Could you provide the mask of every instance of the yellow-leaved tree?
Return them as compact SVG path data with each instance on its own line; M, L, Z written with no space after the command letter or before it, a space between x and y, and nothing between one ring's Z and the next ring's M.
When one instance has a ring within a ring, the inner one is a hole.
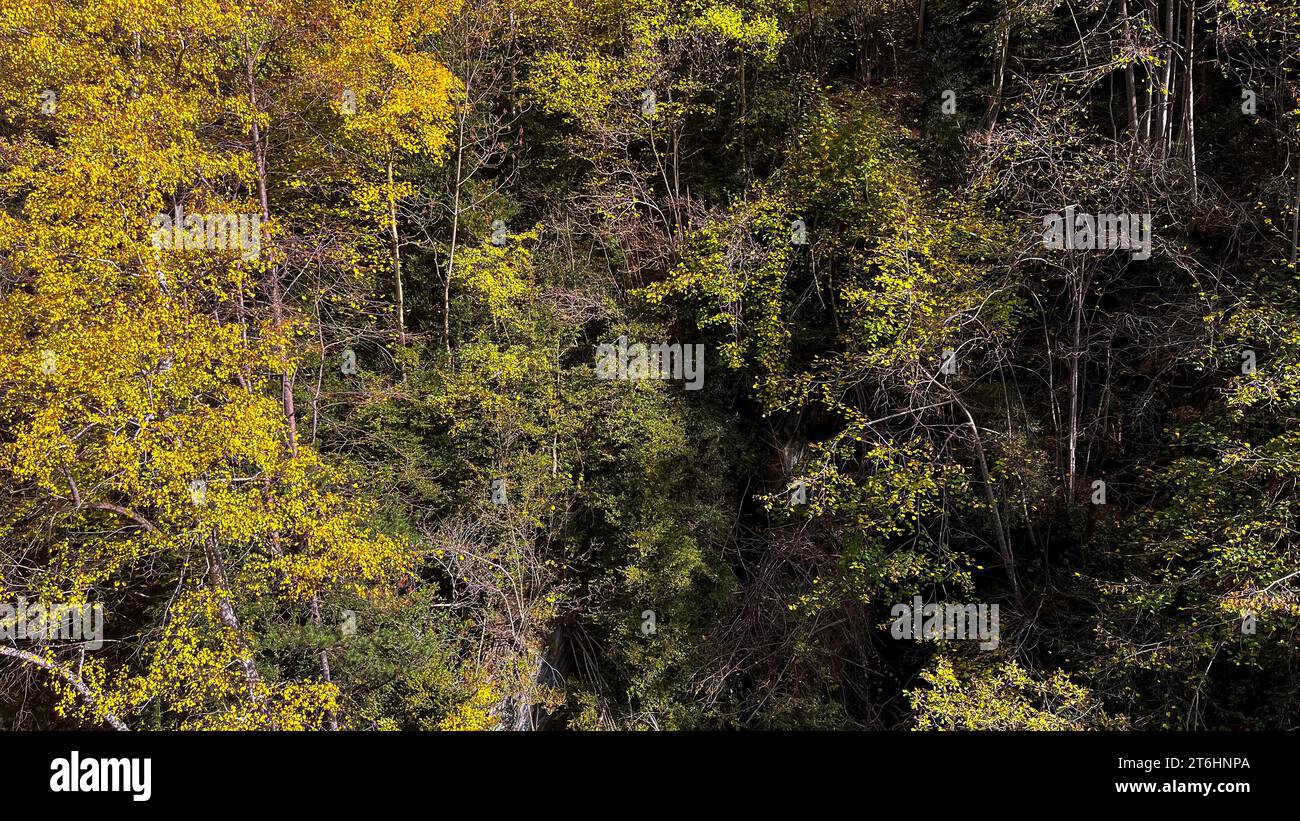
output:
M328 653L309 641L264 640L294 626L320 626L322 603L332 597L390 596L392 578L410 564L409 547L373 526L373 508L352 476L326 463L298 431L298 370L315 319L293 309L292 287L310 265L330 265L303 249L320 244L296 209L295 194L316 171L299 161L366 129L381 155L440 146L451 85L418 47L418 30L435 25L438 7L406 21L387 3L173 3L125 0L91 4L60 0L33 7L21 0L0 1L0 452L0 601L102 605L105 642L97 648L46 634L25 648L0 641L0 653L51 684L57 713L85 726L302 729L340 725L338 690L330 681ZM359 100L383 99L379 112L350 125L320 99L321 79L338 70L317 57L369 32L377 40L357 46L374 63L352 77ZM365 228L339 230L334 243L345 246L365 240ZM288 127L314 117L315 128Z

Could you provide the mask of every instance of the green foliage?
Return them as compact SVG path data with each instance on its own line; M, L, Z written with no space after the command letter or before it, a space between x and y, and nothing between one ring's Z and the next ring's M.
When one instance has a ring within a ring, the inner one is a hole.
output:
M879 2L532 0L157 3L0 0L0 605L14 598L106 606L104 647L51 638L23 656L0 638L1 719L10 726L158 729L1120 729L1288 726L1298 704L1300 309L1290 225L1295 213L1295 10L1240 1L1197 7L1188 32L1163 31L1165 3L1074 7L948 2ZM1039 221L1069 205L1081 212L1152 214L1154 256L1141 261L1121 249L1044 249ZM1003 643L895 641L887 614L918 596L926 603L998 603ZM702 347L703 381L601 378L595 358L615 341ZM153 241L154 214L256 216L258 248L167 249ZM1259 111L1237 109L1244 88L1258 92Z
M1126 721L1108 716L1088 690L1073 683L1061 670L1041 680L1029 676L1015 661L991 665L957 666L948 658L940 657L920 675L926 686L909 692L908 697L917 716L916 730L1021 730L1040 731L1125 729Z

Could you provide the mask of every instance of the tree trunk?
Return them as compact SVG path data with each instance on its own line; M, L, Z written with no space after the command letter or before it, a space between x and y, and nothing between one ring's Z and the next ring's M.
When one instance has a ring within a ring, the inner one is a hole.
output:
M396 295L396 308L400 345L407 345L407 340L404 313L404 293L401 270L400 248L397 221L396 198L393 189L394 182L392 149L390 149L387 160L387 178L389 198L389 218L391 259Z
M327 683L332 683L332 679L327 650L321 649L320 658L323 680ZM319 595L313 595L310 605L310 612L312 624L318 626L322 623L319 604ZM328 727L332 731L339 730L336 712L332 709L327 712Z
M1137 140L1140 136L1138 116L1135 72L1127 57L1124 71L1126 84L1126 99L1129 127L1133 139ZM1120 0L1120 13L1123 18L1124 44L1125 53L1131 51L1133 46L1132 39L1132 32L1129 20L1128 0Z
M254 662L251 651L247 645L245 635L229 597L229 584L214 530L205 541L205 551L209 566L209 585L218 598L218 608L222 623L233 632L240 653L239 662L245 678L247 690L252 704L259 709L263 706L261 693L262 683Z
M985 128L990 129L995 126L1001 109L1004 85L1006 64L1008 57L1009 49L1010 29L1011 25L1009 16L1005 16L1003 22L1003 27L994 69L994 88L988 111L985 120Z
M458 240L464 147L466 111L462 108L459 120L456 161L453 184L453 211L448 263L444 282L443 303L443 325L445 349L450 357L452 351L450 332L450 294Z
M1174 50L1173 51L1174 30L1175 0L1166 0L1164 33L1165 45L1163 50L1165 59L1159 94L1160 100L1157 124L1158 149L1161 156L1166 156L1168 151L1172 116L1171 118Z
M1072 347L1070 356L1069 415L1069 430L1067 468L1067 496L1072 500L1077 489L1077 455L1079 432L1079 414L1080 374L1082 350L1082 326L1084 293L1085 289L1083 275L1081 270L1077 284L1072 284L1074 307L1074 317Z
M965 416L974 439L975 450L987 501L994 523L1000 553L1017 603L1022 599L1015 565L1015 559L1003 523L1000 511L1000 505L994 493L986 456L978 428L972 415L962 402L958 399L955 393L949 392Z
M1185 132L1192 187L1192 204L1198 203L1198 178L1195 129L1195 92L1194 79L1195 57L1195 0L1188 0L1186 15L1186 115Z
M287 351L284 345L280 344L277 350L281 374L281 399L287 425L287 433L291 455L296 455L297 441L297 431L293 392L293 375L289 366ZM262 224L269 222L269 207L266 148L258 123L254 118L251 131L257 178ZM274 324L278 332L284 327L284 305L278 270L275 266L268 266L268 288ZM255 115L260 113L257 100L254 72L255 56L249 50L246 60L246 76L251 110Z
M1300 244L1300 170L1297 170L1297 176L1296 197L1292 233L1292 244L1293 246L1290 260L1293 267L1297 263L1297 249Z

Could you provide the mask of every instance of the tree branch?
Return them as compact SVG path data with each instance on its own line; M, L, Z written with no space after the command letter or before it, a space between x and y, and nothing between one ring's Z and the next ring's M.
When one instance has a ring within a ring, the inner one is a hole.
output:
M129 731L129 727L111 711L101 709L97 700L82 679L63 666L29 652L6 646L0 644L0 655L19 659L39 667L67 682L113 729L124 732Z

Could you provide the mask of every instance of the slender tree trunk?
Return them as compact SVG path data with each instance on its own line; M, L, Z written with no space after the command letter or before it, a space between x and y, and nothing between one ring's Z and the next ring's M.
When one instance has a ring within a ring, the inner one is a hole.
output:
M1144 78L1141 123L1142 137L1143 142L1150 144L1153 138L1153 122L1155 114L1154 109L1156 103L1155 86L1158 81L1156 73L1152 69L1149 63L1144 62L1142 66ZM1158 6L1155 0L1144 0L1143 16L1146 24L1143 30L1148 26L1155 27L1158 19Z
M319 626L322 621L319 604L319 595L313 595L310 605L311 620L313 625ZM328 683L332 683L332 679L327 650L321 649L320 658L323 680ZM327 712L328 725L331 732L339 730L336 711L332 709Z
M387 160L387 178L389 197L389 219L391 260L396 294L396 309L398 322L399 340L400 345L407 345L407 340L404 311L404 292L401 271L400 247L397 223L397 211L396 198L394 193L393 156L390 148Z
M1296 196L1294 214L1292 233L1292 244L1293 246L1290 260L1293 266L1297 263L1297 250L1300 245L1300 169L1297 169L1297 175Z
M747 129L747 117L748 99L746 77L746 67L743 49L738 58L739 101L740 109L740 136L742 156L742 166L744 170L744 178L747 184L752 179L748 148ZM676 163L677 151L676 140L674 139L673 151L674 159L674 172L676 175ZM669 87L668 94L671 102L671 87Z
M259 709L263 707L261 691L262 683L242 628L229 596L229 585L222 557L213 531L205 540L205 551L208 562L208 580L211 588L218 598L218 608L222 623L234 633L234 638L239 649L239 663L243 672L250 701Z
M1198 200L1198 175L1196 151L1195 120L1195 89L1194 80L1195 58L1195 0L1188 0L1186 12L1186 119L1185 132L1192 187L1192 200L1195 205Z
M281 342L277 350L281 372L281 395L283 411L286 419L288 442L291 455L297 456L297 431L296 412L293 393L293 376L286 347ZM235 631L242 646L243 638L234 609L225 592L229 589L214 534L209 541L209 561L214 578L214 586L222 592L220 606L223 623ZM266 147L255 119L252 125L252 134L262 223L269 221L269 204ZM277 329L283 328L284 319L284 301L277 267L269 266L268 277L273 320ZM259 701L257 691L260 680L250 652L241 661L251 697L256 705ZM248 84L250 106L255 113L259 113L254 72L255 57L250 50L246 62L246 79ZM273 552L281 555L280 536L278 531L271 534ZM323 672L328 682L330 676L326 661ZM400 284L399 280L399 318L400 314ZM391 189L391 157L389 181Z
M985 120L985 128L991 129L995 126L1001 109L1004 89L1005 72L1009 51L1010 30L1011 26L1009 15L1004 15L1002 31L994 68L994 88L988 111Z
M1074 316L1072 348L1070 357L1069 416L1069 430L1067 468L1067 489L1069 498L1073 499L1076 491L1077 455L1079 432L1080 365L1082 352L1082 326L1084 289L1082 272L1080 272L1077 285L1071 285L1074 295Z
M293 376L285 346L281 342L277 351L281 374L281 399L286 421L290 452L295 456L297 449L297 428L293 392ZM257 119L253 119L251 132L254 154L261 214L263 224L269 221L269 199L268 195L266 147ZM268 276L268 288L274 325L278 331L283 328L285 310L278 268L269 265ZM254 72L255 55L249 50L246 61L246 76L251 109L255 114L259 114Z
M1132 136L1135 141L1140 138L1137 103L1136 83L1134 70L1126 55L1126 62L1124 71L1126 84L1126 99L1129 127ZM1128 0L1120 0L1120 13L1123 19L1124 43L1124 48L1127 53L1133 50L1132 31L1129 18Z
M1171 127L1171 117L1174 50L1173 51L1174 33L1175 0L1166 0L1164 33L1165 42L1163 50L1164 58L1163 74L1159 94L1160 102L1158 114L1157 128L1159 144L1158 148L1160 156L1167 156L1169 145L1169 134Z
M986 456L978 428L972 415L962 402L958 399L955 393L949 392L965 416L974 439L975 449L987 502L993 519L1001 556L1011 583L1014 597L1019 602L1021 597L1014 556L1003 523L999 503L994 493Z
M1144 66L1143 71L1144 78L1140 122L1141 140L1149 145L1152 139L1152 128L1154 97L1153 88L1155 78L1150 69Z
M453 209L448 264L444 281L443 304L443 325L445 349L450 357L452 351L450 332L450 295L458 240L464 147L466 113L463 106L459 117L456 160L454 174Z

